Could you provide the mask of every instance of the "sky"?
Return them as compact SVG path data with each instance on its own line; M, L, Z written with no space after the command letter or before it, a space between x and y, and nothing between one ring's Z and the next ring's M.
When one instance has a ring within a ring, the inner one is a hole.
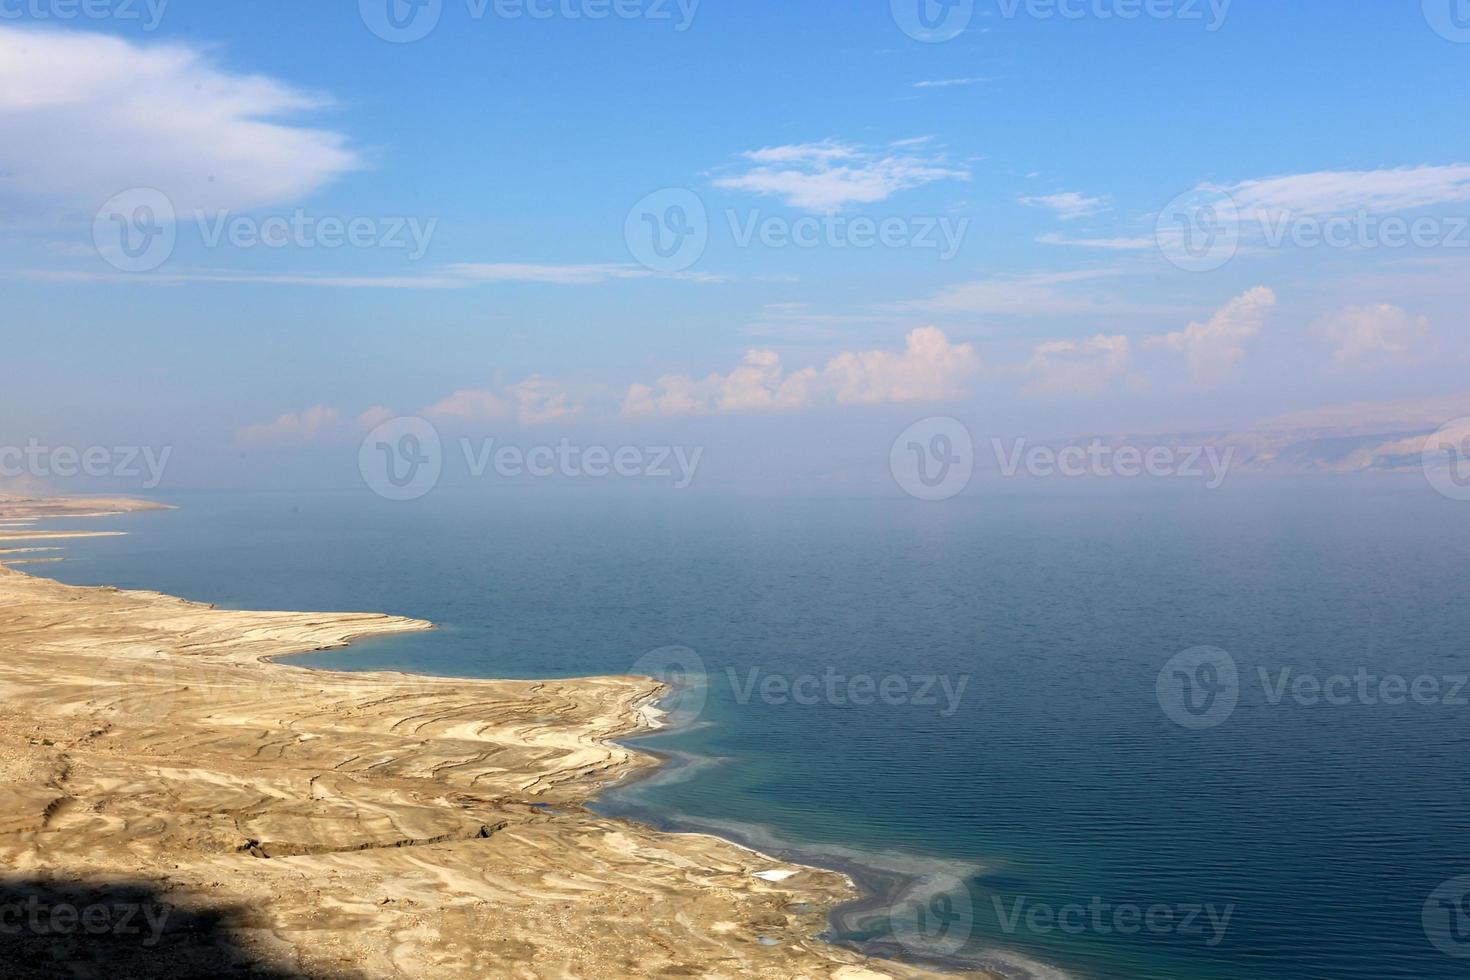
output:
M454 458L463 442L704 447L704 486L840 493L894 488L889 447L912 425L930 446L936 419L957 419L988 471L995 439L1057 446L1095 438L1235 447L1246 470L1401 471L1413 441L1442 426L1470 435L1465 312L1470 291L1470 12L1461 0L873 0L841 5L709 0L378 0L324 5L268 0L0 0L0 332L7 368L0 390L0 488L140 487L116 465L94 477L34 462L41 450L140 447L171 451L163 489L354 485L365 436L403 416L427 420ZM3 448L31 446L30 463L10 468Z

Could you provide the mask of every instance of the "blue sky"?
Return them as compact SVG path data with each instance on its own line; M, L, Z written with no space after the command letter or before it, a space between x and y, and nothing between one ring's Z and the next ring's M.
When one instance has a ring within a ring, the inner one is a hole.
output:
M1062 440L1093 432L1254 431L1280 417L1339 407L1343 430L1381 421L1433 429L1463 389L1470 202L1470 42L1450 3L1085 0L1064 5L960 0L950 12L956 36L929 44L904 32L921 0L832 5L621 0L630 17L588 18L599 0L558 0L536 19L445 0L427 37L394 44L368 28L389 4L95 0L97 16L68 17L69 0L0 3L0 233L7 360L15 366L0 392L0 442L164 441L183 448L182 485L260 482L237 461L270 453L303 474L387 414L422 414L468 432L596 432L609 439L671 434L743 446L730 474L766 472L770 431L796 435L780 472L816 481L848 464L809 449L870 435L880 444L916 417L951 414L974 428ZM644 196L675 187L691 191L706 215L697 262L652 270L628 229ZM177 242L156 267L120 268L98 209L136 213L138 188L164 195ZM208 242L208 229L297 216L370 227L361 247L326 248L317 229L273 247ZM1226 213L1238 231L1226 263L1182 257L1162 215L1188 194L1185 217ZM740 239L764 221L774 236L818 229L812 248ZM1383 220L1421 221L1422 241L1384 244ZM857 248L866 221L890 226L893 241ZM1311 237L1336 221L1341 246Z

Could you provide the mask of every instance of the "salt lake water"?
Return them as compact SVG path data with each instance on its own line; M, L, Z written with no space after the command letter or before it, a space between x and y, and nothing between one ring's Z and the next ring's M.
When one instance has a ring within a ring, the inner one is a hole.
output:
M524 678L634 672L640 663L671 662L694 676L672 705L689 726L645 742L679 760L670 771L610 795L602 806L681 828L706 828L844 866L872 864L917 874L871 910L843 919L840 939L973 962L1037 961L1076 977L1145 980L1445 978L1470 976L1470 902L1453 879L1470 873L1470 641L1470 505L1442 499L1421 482L1374 486L1332 481L1193 492L972 493L941 505L905 500L730 500L672 494L648 500L442 491L409 505L381 501L364 492L177 496L181 509L66 525L130 530L130 537L65 542L68 562L25 569L75 583L155 589L229 607L380 611L433 619L438 632L368 641L310 659L312 666Z

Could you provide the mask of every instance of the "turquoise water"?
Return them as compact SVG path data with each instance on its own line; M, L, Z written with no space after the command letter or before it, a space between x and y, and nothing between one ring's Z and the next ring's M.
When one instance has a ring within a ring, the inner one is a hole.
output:
M346 494L181 497L182 511L88 522L134 534L71 544L67 564L29 568L70 582L152 588L233 607L376 610L425 617L442 625L437 633L369 642L314 658L313 665L525 677L628 672L651 652L676 644L696 653L706 681L675 702L696 724L651 743L690 762L608 798L605 807L849 862L903 868L921 880L887 879L896 915L858 913L842 922L845 939L974 961L1005 951L1085 977L1148 980L1466 977L1470 964L1436 947L1423 924L1424 903L1444 882L1470 872L1470 780L1465 763L1470 708L1454 700L1396 705L1272 695L1284 669L1322 679L1357 673L1438 679L1442 696L1470 669L1470 510L1416 484L1368 488L1329 483L1203 493L979 495L951 506L901 501L535 500L440 493L411 506ZM1204 645L1226 651L1239 669L1238 706L1218 727L1181 728L1161 706L1156 682L1176 653ZM904 683L908 694L854 706L852 686L822 687L829 675ZM1155 927L1121 933L1117 909L1156 910ZM1045 914L1101 904L1106 913L1064 916L1065 930ZM936 703L911 703L927 678ZM1434 934L1453 953L1457 936Z

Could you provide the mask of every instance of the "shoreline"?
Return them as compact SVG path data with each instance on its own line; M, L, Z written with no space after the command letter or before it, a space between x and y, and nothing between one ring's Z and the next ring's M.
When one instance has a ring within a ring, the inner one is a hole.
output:
M621 744L659 760L658 764L635 771L608 787L591 802L592 811L617 819L636 821L663 833L708 837L732 843L771 860L841 874L852 884L854 896L827 909L828 932L823 937L827 942L862 955L936 971L945 976L966 976L1005 980L1072 980L1064 971L1008 951L991 949L969 956L914 952L893 940L859 939L862 922L884 917L889 909L926 876L978 873L981 869L900 851L873 851L839 845L805 844L783 840L763 825L701 821L637 799L639 785L661 781L678 781L680 771L718 763L722 760L680 750L649 746L644 742L678 734L683 729L663 727L625 737ZM678 698L677 690L664 693L662 699Z
M18 790L0 809L0 847L8 872L75 881L147 880L178 907L203 908L227 899L252 909L263 923L229 932L236 954L310 976L481 976L487 971L523 976L734 975L866 978L937 975L899 960L877 960L822 939L825 910L860 897L847 875L791 863L714 835L665 833L643 823L601 816L590 805L606 788L659 765L655 756L617 741L653 733L663 686L647 678L617 677L538 681L479 681L402 673L329 671L282 662L379 634L433 629L428 622L394 616L221 610L154 592L74 587L0 566L0 695L11 709L1 724L0 774ZM24 504L0 498L0 521L31 517ZM123 511L76 500L62 516Z

